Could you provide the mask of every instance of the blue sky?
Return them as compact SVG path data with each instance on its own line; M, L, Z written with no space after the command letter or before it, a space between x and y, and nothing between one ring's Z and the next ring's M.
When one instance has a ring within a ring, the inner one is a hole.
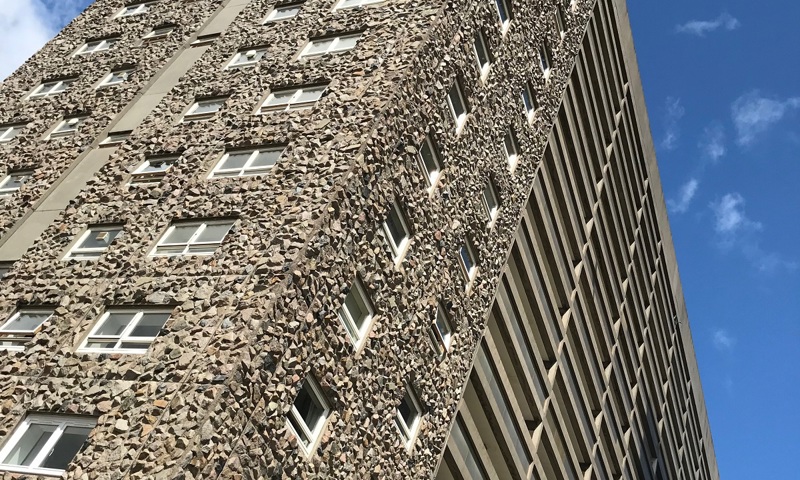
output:
M800 100L800 56L795 51L800 44L800 5L790 0L771 0L769 6L750 0L706 1L672 0L668 2L629 0L629 10L670 219L721 475L726 480L764 480L798 478L793 461L800 453L800 254L797 247L800 236ZM5 0L0 11L0 78L4 78L90 2L86 0Z

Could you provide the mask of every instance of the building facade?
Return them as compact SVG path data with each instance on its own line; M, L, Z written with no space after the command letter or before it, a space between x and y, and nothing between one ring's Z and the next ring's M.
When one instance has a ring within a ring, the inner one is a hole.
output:
M163 0L143 2L98 0L0 86L0 262L0 470L6 476L84 478L719 479L624 0Z

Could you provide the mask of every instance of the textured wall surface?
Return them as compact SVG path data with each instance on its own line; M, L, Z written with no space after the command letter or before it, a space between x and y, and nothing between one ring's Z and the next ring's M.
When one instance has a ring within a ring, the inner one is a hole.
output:
M512 26L502 35L493 0L393 0L363 8L333 10L334 0L306 0L298 18L262 25L276 1L160 0L148 14L112 19L122 0L99 0L0 86L0 124L25 122L25 131L0 149L0 175L22 167L35 169L34 179L13 195L1 199L0 235L25 218L76 160L96 147L114 121L145 91L152 77L188 46L206 22L235 3L246 7L175 84L125 142L114 148L111 158L0 282L0 319L22 306L53 306L55 313L24 351L0 354L0 438L6 438L27 411L96 415L99 422L65 478L427 478L435 474L487 314L594 2L579 0L569 14L563 41L555 24L555 0L514 0ZM146 355L75 353L78 346L107 306L169 306L173 313ZM235 225L213 256L154 258L147 253L175 219L236 218ZM297 446L285 417L308 373L315 375L333 407L317 453L307 459ZM278 164L266 175L208 180L208 173L225 149L269 144L288 146ZM336 312L355 278L362 280L376 311L365 348L356 352ZM297 112L254 113L270 89L329 81L328 91L314 108ZM123 232L97 261L61 260L71 243L91 224L124 224ZM412 382L427 410L414 449L405 450L393 420L406 382ZM404 261L397 268L380 226L393 199L403 204L414 236ZM354 31L364 32L355 50L313 59L295 58L309 37ZM452 350L439 361L426 336L438 300L450 304L456 331ZM148 155L175 154L181 158L157 186L125 186L130 174ZM436 140L445 169L439 187L430 195L416 152L428 132ZM448 89L458 77L471 109L463 132L458 136L444 103ZM197 97L226 96L222 111L207 121L179 123L180 116ZM467 237L479 252L481 270L467 294L457 252ZM479 80L471 39L481 28L496 60L485 82ZM40 82L60 75L79 78L64 94L42 99L24 98ZM265 45L267 53L254 69L222 70L237 49ZM480 197L488 178L495 183L503 206L499 219L488 228ZM64 115L89 115L77 135L54 140L42 138ZM118 34L122 40L110 50L85 57L69 57L86 39ZM93 87L112 67L134 64L135 72L125 84L98 90ZM521 149L519 165L510 173L501 144L509 126L515 130ZM533 83L541 107L533 123L526 120L519 95L526 82ZM545 39L552 48L553 67L548 81L540 73L538 51ZM141 36L165 22L176 28L164 41L141 43Z

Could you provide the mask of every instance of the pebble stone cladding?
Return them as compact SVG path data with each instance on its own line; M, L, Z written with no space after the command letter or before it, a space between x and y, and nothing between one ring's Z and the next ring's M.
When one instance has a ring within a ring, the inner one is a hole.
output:
M513 237L594 2L579 0L570 8L563 42L554 21L557 0L514 0L512 26L502 34L493 0L394 0L359 8L333 10L335 0L306 0L296 18L262 25L276 0L251 0L130 136L115 149L104 166L0 282L0 319L24 305L49 306L56 311L23 352L0 353L0 439L5 439L28 411L97 416L97 426L63 477L73 479L156 478L429 478L434 477ZM114 19L123 0L98 0L0 86L0 124L24 123L24 132L0 148L0 176L17 169L34 169L34 176L19 192L1 199L0 235L5 235L33 209L80 155L96 148L112 121L142 94L152 80L230 0L160 0L146 14ZM76 349L106 307L124 305L170 306L172 315L146 355L76 353ZM235 225L212 256L152 258L147 253L175 219L235 218ZM313 373L333 408L317 451L307 459L291 434L285 418L303 381ZM225 149L269 144L287 145L285 153L268 175L208 179L208 173ZM376 312L366 346L356 352L336 313L355 278L361 279ZM256 115L255 110L271 89L311 83L329 83L325 95L312 109ZM124 224L123 232L97 261L63 261L64 253L89 224ZM404 448L393 419L407 381L413 385L426 409L417 443L409 452ZM396 267L380 226L392 201L403 204L413 236L405 259ZM364 33L353 51L310 59L296 58L308 38L355 31ZM456 333L452 350L440 361L429 344L427 331L440 298L449 306ZM179 161L157 186L124 186L132 171L149 155L179 155ZM436 140L445 168L441 184L430 194L416 152L427 133ZM180 116L197 97L226 97L222 111L207 121L180 123ZM454 82L459 81L469 105L469 118L459 136L443 101ZM478 250L480 273L467 290L456 252L467 238ZM495 61L485 82L480 81L471 42L481 28ZM494 181L502 204L501 215L489 230L480 201L487 179ZM253 69L222 70L236 50L264 46L268 52ZM42 138L64 115L87 115L77 135L51 140ZM63 77L77 78L64 94L34 99L25 98L40 82ZM514 173L508 171L501 141L509 125L514 127L522 154ZM518 94L530 80L542 109L535 122L527 123ZM70 56L87 39L120 36L112 49L85 56ZM125 84L95 90L94 86L112 69L123 66L136 68ZM551 46L553 69L547 82L538 70L538 49L545 40ZM175 25L168 38L151 42L140 41L154 26Z

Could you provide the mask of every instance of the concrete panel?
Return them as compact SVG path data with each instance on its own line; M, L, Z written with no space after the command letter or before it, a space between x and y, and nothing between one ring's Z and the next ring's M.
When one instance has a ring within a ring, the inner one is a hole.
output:
M32 213L11 235L0 247L0 262L19 260L25 252L40 236L44 231L59 215L60 211L50 210L52 211L37 211Z

